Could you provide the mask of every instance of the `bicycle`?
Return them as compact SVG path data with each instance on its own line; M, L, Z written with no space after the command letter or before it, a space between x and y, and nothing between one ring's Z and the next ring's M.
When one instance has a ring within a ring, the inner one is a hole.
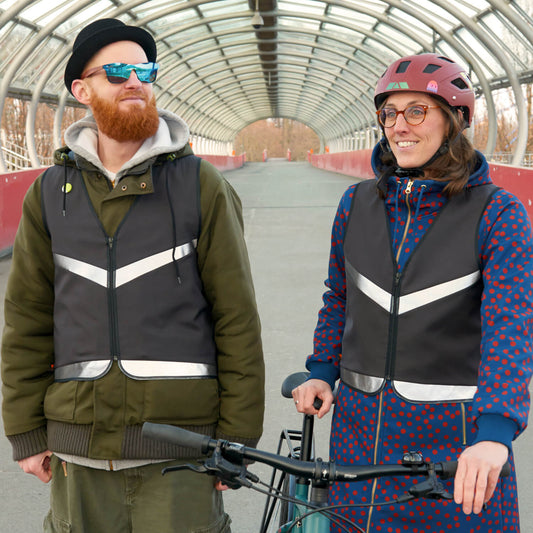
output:
M145 422L143 426L143 436L187 447L209 457L195 465L189 464L162 469L163 474L178 470L189 469L199 473L214 475L230 488L237 489L244 486L259 491L267 496L259 533L267 533L272 522L277 502L281 502L278 509L279 515L278 533L329 533L331 523L335 524L341 531L366 533L364 529L335 511L353 506L347 505L327 505L329 485L336 481L355 482L387 476L427 477L424 481L412 485L406 494L387 504L406 502L416 498L454 499L440 481L454 477L457 466L457 461L437 462L426 461L420 453L415 451L406 452L401 464L343 466L318 458L314 459L313 431L314 417L305 414L301 431L284 429L281 433L276 454L269 452L191 432L175 426ZM244 465L248 461L254 461L271 466L273 470L269 485L264 483ZM289 376L282 385L282 396L292 399L291 390L307 379L307 373L299 372ZM506 464L499 476L509 476L510 465ZM281 454L284 443L288 449L288 455ZM384 502L374 502L366 505L382 505ZM258 488L255 484L262 484L267 490Z

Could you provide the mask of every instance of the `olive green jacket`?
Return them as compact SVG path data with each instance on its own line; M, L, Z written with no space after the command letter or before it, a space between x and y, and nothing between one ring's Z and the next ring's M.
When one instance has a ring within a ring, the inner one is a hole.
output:
M40 176L30 188L24 200L22 217L13 248L13 260L5 300L5 326L2 342L2 410L5 432L13 447L13 457L17 460L48 450L98 459L155 459L187 456L187 451L176 447L155 444L141 438L141 426L144 421L172 424L254 446L261 435L264 405L264 369L259 322L245 241L240 200L230 185L212 165L203 160L199 170L201 218L201 231L197 246L198 266L206 297L211 305L217 351L218 380L204 379L134 380L123 374L115 363L106 376L94 381L54 382L53 312L54 302L54 267L49 236L42 222ZM102 170L77 154L76 163L66 157L68 147L55 152L56 164L78 164L95 211L108 235L113 235L137 196L152 193L151 169L153 165L164 165L166 160L192 153L189 144L176 151L156 155L121 173L118 185L114 189Z

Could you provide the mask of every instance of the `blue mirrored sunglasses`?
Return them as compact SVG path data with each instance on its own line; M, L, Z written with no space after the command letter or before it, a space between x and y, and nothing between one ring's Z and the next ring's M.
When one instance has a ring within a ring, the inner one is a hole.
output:
M104 71L109 82L113 84L120 84L125 82L130 78L132 70L136 72L138 80L144 83L153 83L156 79L159 66L158 63L150 62L137 64L112 63L92 68L82 75L81 79L84 79Z

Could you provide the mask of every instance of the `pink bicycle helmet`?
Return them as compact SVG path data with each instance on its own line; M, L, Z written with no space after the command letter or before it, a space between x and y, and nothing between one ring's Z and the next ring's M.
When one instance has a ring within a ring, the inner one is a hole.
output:
M380 107L386 97L392 93L402 91L416 91L439 97L445 101L452 108L460 109L468 126L471 124L474 110L475 94L470 80L464 68L448 58L434 53L423 53L425 54L407 56L397 60L389 66L378 82L375 91L374 98L376 109Z

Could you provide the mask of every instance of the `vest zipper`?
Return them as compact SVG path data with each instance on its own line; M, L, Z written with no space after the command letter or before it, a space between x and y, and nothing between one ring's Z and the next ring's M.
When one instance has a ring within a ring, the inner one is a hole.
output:
M116 265L114 243L113 237L107 237L106 242L108 249L108 285L107 289L108 311L110 326L110 349L113 360L118 360L119 349L118 342L117 327L118 320L117 315L115 289L115 275Z
M396 346L397 334L397 328L399 304L399 299L401 279L401 273L398 269L395 274L392 295L390 313L389 335L387 357L386 361L385 376L385 380L392 380L394 373L394 358ZM405 200L408 211L408 215L403 236L396 255L396 264L398 264L399 257L407 236L411 220L411 211L409 201L409 197L412 191L414 180L409 178L405 192Z
M400 297L399 299L402 274L398 270L395 274L391 302L389 327L388 344L386 363L385 372L384 376L386 380L392 380L394 373L394 359L397 337L397 330L398 316Z
M403 235L400 245L399 245L396 257L396 262L398 263L401 252L406 239L410 224L411 220L411 211L409 201L409 197L411 193L414 180L409 178L405 192L405 200L408 211L408 215Z

